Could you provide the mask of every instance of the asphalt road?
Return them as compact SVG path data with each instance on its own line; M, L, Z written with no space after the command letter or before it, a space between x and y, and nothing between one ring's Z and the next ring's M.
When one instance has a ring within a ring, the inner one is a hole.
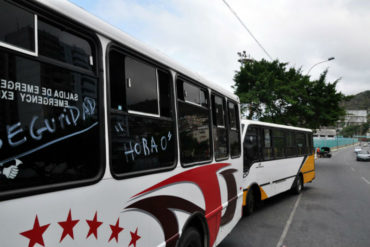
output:
M370 247L370 162L357 162L353 151L354 147L349 147L333 153L333 158L321 158L316 161L316 178L312 183L306 184L303 193L297 196L290 193L284 193L265 201L263 205L252 215L241 219L237 226L219 246L220 247L310 247Z

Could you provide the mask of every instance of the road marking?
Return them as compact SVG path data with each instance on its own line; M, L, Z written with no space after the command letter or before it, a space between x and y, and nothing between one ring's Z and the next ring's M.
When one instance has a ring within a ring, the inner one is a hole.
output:
M370 180L369 182L366 178L362 177L361 177L366 183L370 185Z
M302 192L298 197L296 202L290 215L287 221L284 229L279 241L276 246L277 247L282 247L283 245L283 243L289 230L291 224L295 213L301 199L302 195Z
M352 166L351 169L354 173L355 171L355 170Z

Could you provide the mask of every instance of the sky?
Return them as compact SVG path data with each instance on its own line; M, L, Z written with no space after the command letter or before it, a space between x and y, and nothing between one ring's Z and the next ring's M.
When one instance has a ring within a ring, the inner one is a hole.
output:
M326 60L330 57L336 57L331 61L322 63L312 68L310 75L312 79L317 79L324 70L328 69L327 81L332 82L338 79L337 90L347 95L354 94L370 89L370 1L365 0L226 0L264 48L273 58L297 68L301 68L305 75L314 64ZM237 52L246 51L254 60L270 59L234 16L222 0L69 0L87 11L118 28L153 49L161 52L179 64L199 74L203 77L231 91L235 72L239 67Z

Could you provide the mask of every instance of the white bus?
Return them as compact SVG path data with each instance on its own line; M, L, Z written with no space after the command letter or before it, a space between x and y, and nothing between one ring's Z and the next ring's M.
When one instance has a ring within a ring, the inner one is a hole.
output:
M216 246L231 230L241 217L243 193L242 184L243 160L242 155L238 97L188 71L165 57L153 52L125 34L65 0L10 1L0 0L0 201L0 246L12 247L63 246L113 246L146 247L158 246L201 247Z
M245 215L251 214L259 203L264 200L280 193L290 190L298 194L302 189L305 184L313 181L315 177L315 163L312 132L310 129L301 128L263 122L246 120L241 120L242 124L242 129L244 156L243 185L244 190L243 203Z

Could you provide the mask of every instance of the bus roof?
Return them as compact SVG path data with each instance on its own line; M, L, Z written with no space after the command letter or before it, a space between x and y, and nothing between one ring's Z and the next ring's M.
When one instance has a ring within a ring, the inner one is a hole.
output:
M239 98L230 91L222 87L203 78L198 74L194 73L168 58L168 57L159 51L155 51L117 28L107 23L78 6L66 0L36 0L36 1L53 10L89 28L99 34L109 39L125 45L126 46L138 52L159 62L175 71L187 76L213 89L238 102L239 102Z
M259 121L252 120L248 120L242 119L241 122L242 124L249 125L253 124L254 125L265 126L272 127L276 127L281 128L294 130L301 131L312 132L312 130L310 129L297 127L285 125L271 123Z

